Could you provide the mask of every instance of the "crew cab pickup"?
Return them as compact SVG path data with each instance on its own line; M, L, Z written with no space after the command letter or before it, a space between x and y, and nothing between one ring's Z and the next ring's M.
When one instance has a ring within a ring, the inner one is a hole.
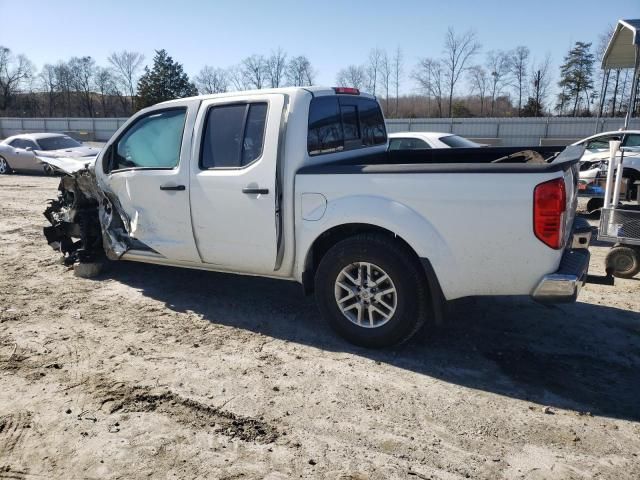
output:
M51 201L45 213L51 224L44 232L49 244L60 251L79 274L96 273L103 260L124 260L277 278L299 282L307 293L314 292L321 315L350 342L374 348L405 341L424 324L441 322L444 301L479 295L529 295L540 301L574 301L588 273L590 229L574 228L578 163L584 149L572 146L561 152L548 147L389 151L384 119L376 98L354 89L311 87L237 92L174 100L139 111L113 135L93 164L63 175L58 198Z

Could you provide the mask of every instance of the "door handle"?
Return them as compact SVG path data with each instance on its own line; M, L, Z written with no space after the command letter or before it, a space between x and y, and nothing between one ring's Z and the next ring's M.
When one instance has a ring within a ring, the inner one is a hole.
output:
M246 187L242 189L242 192L246 194L268 194L269 190L265 188L260 188Z
M168 191L183 191L187 188L183 185L161 185L159 190Z

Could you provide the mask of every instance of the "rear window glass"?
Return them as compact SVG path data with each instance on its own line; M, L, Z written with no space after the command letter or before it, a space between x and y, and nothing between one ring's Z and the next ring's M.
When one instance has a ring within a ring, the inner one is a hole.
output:
M83 145L70 137L66 136L55 136L51 137L38 138L38 142L42 150L53 150L73 148L81 147Z
M455 135L444 136L439 138L440 141L452 148L472 148L479 147L479 144L465 138Z
M308 151L310 155L315 155L365 147L374 145L385 144L387 140L385 124L381 110L376 100L355 96L347 96L333 95L313 98L310 105L308 133Z

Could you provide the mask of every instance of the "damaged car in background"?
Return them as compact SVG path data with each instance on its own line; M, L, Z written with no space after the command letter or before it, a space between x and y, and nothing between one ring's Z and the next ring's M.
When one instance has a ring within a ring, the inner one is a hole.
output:
M60 172L81 169L86 163L93 162L101 149L80 143L66 134L52 133L28 133L9 137L0 142L0 174L7 174L13 171L18 172L43 173L50 175Z
M357 345L380 348L407 340L423 326L442 323L445 301L473 295L528 295L541 302L574 302L587 277L591 228L575 216L579 160L583 147L501 147L388 151L388 138L380 105L375 98L354 88L305 87L227 93L168 101L138 112L115 133L92 165L71 170L61 179L58 198L51 200L44 214L51 224L43 230L48 242L80 276L94 276L108 260L123 260L283 279L300 283L305 293L314 293L320 313L339 334Z

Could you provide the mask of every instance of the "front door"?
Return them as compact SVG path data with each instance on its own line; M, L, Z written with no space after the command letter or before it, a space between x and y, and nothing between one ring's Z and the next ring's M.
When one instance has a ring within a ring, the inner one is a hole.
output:
M278 221L276 217L276 173L281 123L284 105L284 96L280 94L263 94L241 99L229 97L202 102L196 123L197 141L194 146L190 197L194 236L203 262L234 271L268 274L274 272L276 262Z
M186 103L182 106L160 107L134 119L105 149L104 154L98 158L96 173L100 181L106 185L106 189L116 196L130 222L130 236L172 261L201 263L194 243L189 205L189 165L193 127L197 108L197 102Z
M42 171L42 168L37 160L33 151L37 146L31 140L25 139L15 139L10 144L14 150L13 155L7 159L12 168L17 170Z

